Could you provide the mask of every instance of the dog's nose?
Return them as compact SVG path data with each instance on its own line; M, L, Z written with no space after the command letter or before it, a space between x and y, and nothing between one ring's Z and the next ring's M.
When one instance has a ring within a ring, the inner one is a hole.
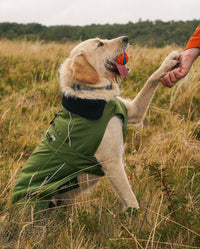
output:
M125 35L122 39L122 40L124 43L128 43L128 37L126 36Z

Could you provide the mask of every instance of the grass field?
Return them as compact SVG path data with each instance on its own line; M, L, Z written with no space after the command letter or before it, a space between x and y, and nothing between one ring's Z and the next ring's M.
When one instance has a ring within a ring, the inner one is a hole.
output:
M83 196L76 205L66 209L60 209L33 215L22 210L9 217L11 195L18 175L25 162L42 138L50 122L61 106L61 96L58 79L59 79L58 70L61 63L68 55L76 43L69 43L63 44L35 42L0 40L0 148L1 152L0 161L0 248L61 248L65 249L120 248L140 249L155 248L200 248L200 60L198 59L193 66L188 76L171 89L167 89L160 85L145 119L143 128L129 127L126 142L124 159L129 180L140 204L140 211L136 214L125 214L121 212L121 203L113 192L107 180L103 178L91 194ZM130 58L128 65L131 70L129 78L121 83L122 97L134 98L147 79L159 66L167 54L174 50L182 51L182 48L169 46L162 48L144 48L137 46L130 46L128 51Z

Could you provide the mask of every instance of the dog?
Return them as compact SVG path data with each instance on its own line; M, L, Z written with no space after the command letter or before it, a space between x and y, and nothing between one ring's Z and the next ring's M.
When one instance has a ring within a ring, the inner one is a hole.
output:
M133 125L142 123L152 99L161 79L169 71L179 63L179 53L175 51L169 54L160 67L147 81L142 89L133 100L125 99L119 97L120 93L119 85L123 78L127 78L129 73L128 68L124 65L120 65L116 62L116 58L127 50L129 44L128 37L124 36L110 40L104 40L97 38L84 41L75 47L71 52L69 56L63 63L60 68L60 86L63 94L62 109L55 117L46 133L44 138L28 160L21 172L15 187L13 197L13 203L26 196L28 201L33 200L42 207L55 206L74 203L77 197L84 192L91 190L103 175L105 175L123 204L122 210L125 211L129 208L140 208L137 199L130 186L123 164L123 147L125 136L127 123ZM38 155L42 156L38 160Z

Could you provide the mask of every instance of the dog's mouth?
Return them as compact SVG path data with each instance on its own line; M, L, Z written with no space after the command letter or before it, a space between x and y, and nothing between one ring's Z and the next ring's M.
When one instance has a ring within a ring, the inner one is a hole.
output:
M105 66L109 71L113 72L118 74L124 78L127 78L129 74L129 68L124 65L117 63L116 59L114 59L111 61L107 60L107 62Z

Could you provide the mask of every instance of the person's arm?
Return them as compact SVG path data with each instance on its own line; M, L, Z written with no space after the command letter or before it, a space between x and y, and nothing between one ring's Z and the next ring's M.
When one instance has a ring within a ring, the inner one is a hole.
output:
M187 75L193 63L200 54L200 23L195 31L195 32L189 40L185 48L180 57L180 61L176 68L169 72L167 74L164 78L161 79L161 83L162 82L164 86L169 87L171 88L174 84Z
M179 64L176 67L176 68L171 71L169 71L165 77L161 79L161 81L163 84L165 86L170 88L174 86L174 84L187 75L193 63L200 54L200 48L190 48L192 49L188 49L182 52L179 60Z

